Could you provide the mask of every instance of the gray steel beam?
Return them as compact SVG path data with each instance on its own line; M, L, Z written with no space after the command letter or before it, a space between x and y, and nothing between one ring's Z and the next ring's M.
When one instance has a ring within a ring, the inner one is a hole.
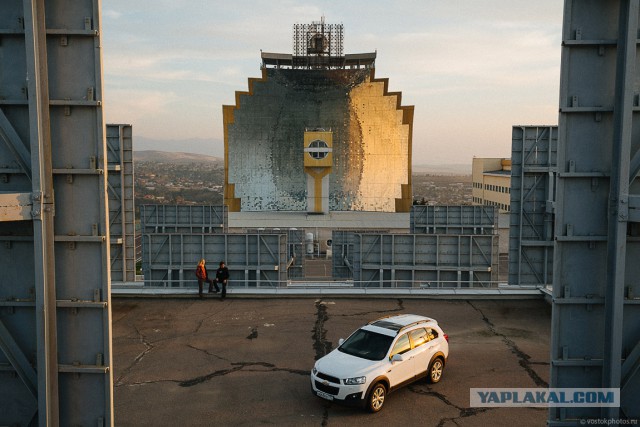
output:
M629 222L640 222L640 195L629 195L629 211L628 218Z
M34 232L34 265L36 304L35 310L36 324L38 387L38 418L40 426L57 426L59 422L58 360L56 314L56 293L54 247L54 224L53 211L54 201L52 168L47 51L45 20L45 0L23 0L27 70L28 78L30 139L32 174L32 187L35 201L41 206L34 208L33 226Z
M517 213L518 220L517 222L518 226L517 230L518 234L518 242L522 242L523 238L524 220L525 211L524 210L524 203L525 197L524 193L525 171L525 160L524 162L526 146L526 128L522 128L522 138L520 147L522 162L520 166L519 183L520 187L518 192L519 200L519 209ZM520 285L522 282L522 269L523 257L522 248L518 248L516 252L517 256L516 261L516 269L517 281L516 285ZM512 178L511 183L511 191L515 193L513 184L514 180ZM512 152L512 169L514 157Z
M640 342L635 345L635 347L627 357L622 365L621 374L621 389L624 389L629 382L632 377L640 372Z
M640 173L640 150L637 150L630 162L630 168L629 183L631 183L637 178L639 173Z
M21 139L7 118L1 108L0 111L0 139L2 139L9 150L14 156L16 161L20 167L29 178L31 178L31 157L29 151L24 145Z
M37 398L37 376L35 371L18 345L13 338L11 334L2 321L0 319L0 348L3 352L29 391L36 400Z
M119 190L120 210L120 223L121 233L123 237L121 254L122 270L122 280L123 282L127 280L127 273L128 269L132 269L135 275L135 262L133 266L129 266L128 263L127 253L129 252L129 244L132 239L128 238L130 233L127 226L127 220L135 215L133 209L131 212L127 211L126 201L127 199L126 187L125 185L127 180L125 168L124 141L124 129L120 126L118 134L118 144L119 150L118 154L120 170L120 186ZM109 185L108 180L106 185Z
M635 64L636 60L639 0L622 0L620 4L618 45L617 46L615 95L613 116L614 124L613 145L609 199L607 254L607 285L605 291L605 331L603 361L603 388L619 388L621 384L621 368L625 270L627 235L630 153L632 130L633 103L636 72ZM615 418L619 417L619 408L611 407L603 410L606 417Z
M103 235L107 237L100 246L101 275L99 276L100 284L101 300L107 303L107 309L102 311L102 364L107 367L106 371L99 371L95 373L104 375L104 418L98 417L99 422L103 421L105 426L114 426L113 363L112 336L111 288L110 255L110 243L108 237L110 236L107 185L107 173L98 176L98 188L99 220L100 226L104 226ZM108 172L108 162L106 144L106 126L104 122L104 111L99 107L96 111L95 122L97 150L99 167ZM102 103L103 97L103 85L101 43L100 37L93 37L95 55L93 57L94 63L95 99ZM99 35L101 28L101 0L92 0L92 12L91 21L93 28Z

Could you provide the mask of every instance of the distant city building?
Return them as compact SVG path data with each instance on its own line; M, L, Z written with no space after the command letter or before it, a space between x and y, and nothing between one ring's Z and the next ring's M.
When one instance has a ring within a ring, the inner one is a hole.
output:
M236 104L223 106L225 161L224 200L229 209L230 226L278 226L350 228L374 227L407 228L412 201L411 167L413 106L401 106L401 92L388 92L388 79L377 79L374 75L376 53L343 54L342 25L327 24L323 21L294 25L294 54L262 52L262 78L249 78L249 91L236 93ZM378 213L387 215L381 224L357 213Z
M497 207L502 213L510 211L511 168L511 160L506 158L473 158L472 169L472 199L474 205L485 205Z

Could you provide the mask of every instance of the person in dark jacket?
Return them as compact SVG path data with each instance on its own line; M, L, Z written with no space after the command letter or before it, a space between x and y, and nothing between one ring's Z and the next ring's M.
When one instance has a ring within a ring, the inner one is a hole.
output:
M209 288L208 292L211 293L213 290L213 286L215 286L215 293L219 292L219 288L214 279L208 278L208 274L205 265L205 259L201 259L197 266L196 275L198 279L199 293L199 297L202 298L203 296L203 286L204 282L209 282Z
M221 299L224 299L226 296L226 291L229 274L228 268L225 265L224 261L221 261L218 268L216 272L216 282L221 284L222 288ZM216 283L216 290L218 287Z

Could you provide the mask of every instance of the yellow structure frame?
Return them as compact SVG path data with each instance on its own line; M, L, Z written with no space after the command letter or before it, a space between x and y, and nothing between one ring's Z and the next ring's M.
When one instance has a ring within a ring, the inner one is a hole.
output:
M304 136L304 167L305 173L311 176L314 180L314 196L313 194L314 203L313 212L319 213L323 212L322 205L322 199L323 195L322 186L323 178L331 173L333 165L333 133L330 131L305 131ZM326 143L329 150L327 154L324 158L319 159L312 157L308 151L311 143L317 139Z

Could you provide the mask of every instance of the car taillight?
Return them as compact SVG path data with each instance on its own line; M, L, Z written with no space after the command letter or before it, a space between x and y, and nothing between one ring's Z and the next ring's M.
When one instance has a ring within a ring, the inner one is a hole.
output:
M449 342L449 338L448 334L447 335L445 332L444 337L447 342Z

